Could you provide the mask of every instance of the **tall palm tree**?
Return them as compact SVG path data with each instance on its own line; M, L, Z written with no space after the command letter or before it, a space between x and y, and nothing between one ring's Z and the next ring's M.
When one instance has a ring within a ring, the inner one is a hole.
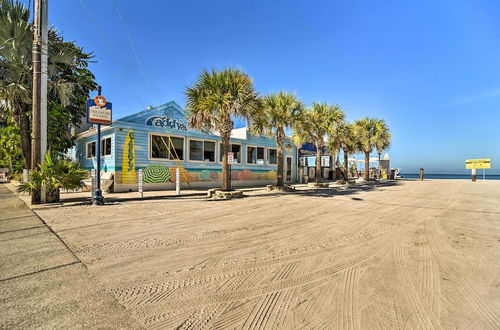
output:
M376 145L377 137L378 125L379 119L375 118L370 118L366 117L359 120L355 121L354 126L354 132L359 143L360 151L364 152L365 156L365 164L364 177L367 181L369 178L369 161L370 155Z
M238 117L252 118L258 110L260 106L260 102L252 80L249 75L236 68L227 68L222 70L203 71L193 86L186 89L188 121L189 126L196 129L210 130L214 129L219 131L221 137L223 150L222 165L222 189L226 191L231 190L231 178L227 158L227 154L230 150L230 136L234 125L233 118Z
M22 154L28 168L31 163L31 148L30 119L29 115L31 100L31 85L32 81L31 68L32 25L29 21L30 12L23 4L9 0L0 0L0 71L2 78L0 81L0 108L2 117L7 118L12 117L20 129Z
M276 94L268 94L263 97L263 106L253 120L252 127L252 131L259 134L264 133L270 135L275 134L277 147L277 186L283 186L284 182L283 176L284 164L284 151L285 129L292 127L300 117L304 107L302 102L296 97L294 93L290 93L283 91Z
M341 149L343 150L344 162L344 180L348 181L349 175L349 170L348 155L353 154L359 150L359 144L354 133L354 124L346 122L341 122L333 131L330 137L329 142L329 149L337 153Z
M321 160L322 156L323 148L325 145L325 139L336 128L334 127L344 120L344 113L339 105L331 105L327 103L320 103L314 102L311 108L303 112L300 121L298 121L294 128L294 141L297 145L301 145L306 142L310 142L314 144L316 148L316 183L322 182Z
M377 152L378 156L379 172L380 175L381 167L381 155L383 151L390 147L391 141L391 137L392 137L388 126L385 120L381 119L380 119L377 124L377 136L375 145Z
M29 22L30 11L19 1L7 0L0 0L0 77L0 117L12 119L15 124L20 130L22 152L26 167L31 166L31 125L30 121L32 88L32 54L33 24ZM50 28L48 32L48 111L55 107L60 107L54 112L64 114L74 122L70 123L77 126L84 113L84 103L89 91L95 89L94 77L87 67L92 55L83 52L81 48L71 42L65 42L54 28ZM53 133L56 137L69 129L58 122L61 129ZM49 122L49 140L55 122ZM59 119L65 117L61 115Z

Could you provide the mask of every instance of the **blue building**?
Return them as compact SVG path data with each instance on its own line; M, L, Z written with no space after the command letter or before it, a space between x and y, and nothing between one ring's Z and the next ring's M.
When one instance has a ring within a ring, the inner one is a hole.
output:
M101 133L101 169L108 177L113 179L113 190L117 192L124 191L137 190L137 176L139 169L143 170L144 190L174 189L176 168L180 169L181 174L180 181L184 188L199 188L220 187L222 178L222 152L221 139L218 133L191 129L187 126L186 113L176 102L172 101L163 105L145 110L116 120L109 126L103 126ZM231 135L231 147L236 164L231 165L232 186L236 188L276 183L277 157L275 136L253 135L245 128L234 129ZM96 168L96 130L92 128L78 134L73 154L85 170ZM286 182L296 182L297 149L288 137L285 143L284 175Z

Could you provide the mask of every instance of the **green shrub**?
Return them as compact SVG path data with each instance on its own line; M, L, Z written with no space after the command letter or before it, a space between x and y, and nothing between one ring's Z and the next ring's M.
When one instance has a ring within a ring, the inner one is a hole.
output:
M21 183L18 190L23 192L27 192L31 194L39 194L42 188L45 188L47 192L47 202L59 202L60 198L60 190L72 190L80 188L84 185L83 180L87 175L86 171L80 169L76 163L66 160L62 160L55 158L49 154L47 154L44 161L40 164L38 169L30 171L29 180L30 181Z

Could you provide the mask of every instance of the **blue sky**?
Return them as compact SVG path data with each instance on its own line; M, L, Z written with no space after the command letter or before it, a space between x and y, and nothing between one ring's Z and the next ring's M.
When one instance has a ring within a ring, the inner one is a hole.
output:
M469 0L431 1L243 1L173 1L51 0L48 19L63 33L66 40L75 41L86 50L94 52L96 62L91 67L103 89L103 93L113 104L115 118L172 100L185 105L184 88L193 83L200 70L230 66L239 66L254 78L257 90L263 93L282 90L295 91L307 105L317 100L341 104L350 121L365 116L375 116L387 119L393 135L393 144L390 153L392 165L403 168L403 172L414 173L422 166L429 173L465 173L464 160L468 158L491 158L493 163L491 174L500 172L500 1ZM136 51L135 56L119 16L121 15Z

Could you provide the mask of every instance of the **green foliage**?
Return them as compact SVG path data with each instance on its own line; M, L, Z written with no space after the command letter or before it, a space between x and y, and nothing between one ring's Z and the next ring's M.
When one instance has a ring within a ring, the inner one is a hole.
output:
M389 128L387 124L384 119L379 119L377 123L375 148L376 148L378 155L380 156L383 151L390 147L392 137Z
M186 89L186 94L187 100L186 109L188 116L188 123L191 127L199 129L214 129L222 131L226 131L229 120L232 124L232 117L237 117L252 118L259 107L260 102L252 80L249 75L236 68L227 68L220 71L215 70L202 72L193 86Z
M346 122L342 122L331 132L328 144L328 149L333 153L337 153L341 148L346 154L351 154L356 153L359 149L359 143L354 132L354 125L350 123Z
M306 142L310 142L316 145L317 149L323 147L325 143L325 138L331 134L335 130L336 126L344 120L345 115L339 105L331 105L327 103L320 103L314 102L311 108L303 112L301 118L294 126L294 132L293 139L296 145L300 146Z
M379 119L366 117L355 121L354 126L354 131L358 140L361 151L367 153L371 153L376 144L377 136L377 124Z
M47 191L63 189L64 190L71 190L79 188L83 186L83 180L87 177L87 172L79 168L77 164L67 160L62 160L52 156L50 154L46 154L45 160L40 164L38 169L30 171L29 182L24 182L18 187L19 191L31 193L35 190L39 190L43 187L47 189Z
M262 106L258 108L258 111L252 119L252 123L251 130L257 134L262 134L262 133L270 135L276 132L277 129L285 129L291 127L297 123L304 109L304 105L295 95L295 93L289 93L281 90L279 93L265 95L262 99Z
M21 172L24 164L20 150L20 140L19 129L14 126L8 126L0 128L0 167L8 167L11 173Z
M22 154L28 163L31 151L31 127L30 123L32 88L32 55L33 25L29 20L29 11L20 1L0 0L0 74L2 78L0 82L0 120L9 120L20 129ZM85 103L90 91L95 90L97 86L94 76L88 68L88 64L93 57L91 53L85 53L82 48L71 42L64 41L62 37L54 28L50 28L48 34L49 49L48 58L48 144L52 152L58 154L63 153L74 144L70 132L70 126L78 126L85 113Z

